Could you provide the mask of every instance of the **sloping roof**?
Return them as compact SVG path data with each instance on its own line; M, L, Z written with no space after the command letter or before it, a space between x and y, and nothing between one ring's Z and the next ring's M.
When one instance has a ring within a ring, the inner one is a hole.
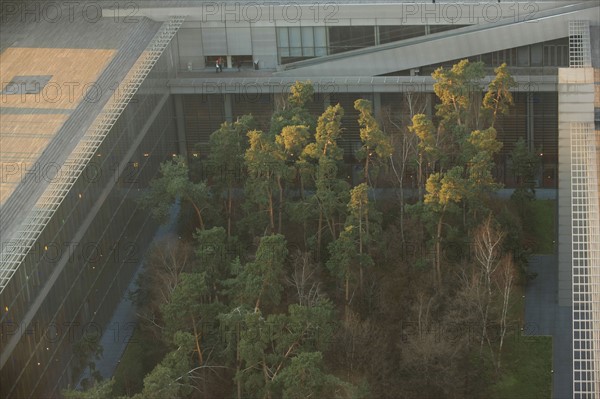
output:
M2 243L2 270L11 251L9 247L13 238L29 228L23 225L31 216L46 189L66 174L73 173L64 164L100 114L115 96L115 90L123 90L120 86L136 62L144 52L162 24L142 17L126 22L121 19L95 17L85 5L74 7L72 3L56 3L63 6L61 18L33 14L28 17L18 13L9 16L3 15L0 27L0 83L0 162L2 173L0 181L0 239Z

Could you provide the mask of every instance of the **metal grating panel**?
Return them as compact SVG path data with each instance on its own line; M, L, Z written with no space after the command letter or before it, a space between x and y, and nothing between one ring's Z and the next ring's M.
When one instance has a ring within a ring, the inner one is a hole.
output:
M600 328L600 238L598 196L598 182L594 128L592 123L572 123L570 128L571 140L571 201L572 217L573 323L573 390L574 398L600 398Z
M589 21L579 20L569 21L569 63L571 68L578 68L591 67L591 51L590 36Z
M123 81L123 90L118 91L109 101L94 121L74 150L69 156L64 165L68 173L62 173L50 183L17 232L8 243L4 243L0 257L0 294L42 232L45 227L104 139L159 58L183 22L185 17L181 16L171 16L161 27L140 57L133 66Z

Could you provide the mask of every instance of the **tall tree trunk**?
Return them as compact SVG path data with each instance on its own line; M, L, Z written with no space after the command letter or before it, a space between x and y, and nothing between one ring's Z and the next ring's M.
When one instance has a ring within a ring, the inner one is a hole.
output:
M422 165L423 163L423 159L422 155L423 154L419 155L418 168L418 175L417 179L418 191L418 199L419 201L423 201L424 196L423 191L424 182L423 181L423 169Z
M497 369L499 370L501 366L501 359L504 340L506 334L507 328L507 316L512 286L512 279L511 269L512 263L508 263L503 266L506 268L504 274L503 301L501 316L501 327L499 347L498 352L498 356ZM507 262L511 262L510 260Z
M237 398L238 399L242 399L242 395L241 382L240 378L236 378ZM239 358L236 367L236 376L239 374L240 370L240 365ZM238 350L238 358L239 356L239 348Z
M281 182L281 177L278 177L277 179L279 194L278 215L278 233L281 234L282 226L282 217L284 201L283 190L283 186Z
M298 171L300 187L300 197L303 202L305 198L304 187L304 180L300 171Z
M441 214L439 219L437 228L435 245L436 247L435 261L436 279L435 283L438 288L442 287L441 286L441 245L442 231L444 214L445 206Z
M345 320L347 324L349 320L349 273L346 273L345 286Z
M228 216L227 235L228 239L231 238L231 230L232 210L233 209L232 204L233 200L232 199L232 193L231 184L229 184L228 187L228 201L227 208L228 208L227 212Z
M242 391L240 374L241 364L241 358L240 351L239 338L240 338L238 334L236 334L237 335L236 356L236 381L237 399L242 399Z
M483 345L487 336L487 321L489 310L489 298L486 298L486 302L485 307L483 312L482 329L482 335L480 345L480 353L481 353L483 349Z
M195 210L196 213L200 224L200 229L203 230L204 230L204 223L201 211L193 201L189 200Z
M336 223L335 216L333 216L331 217L332 239L334 240L336 239L338 235L337 234Z
M363 267L362 262L363 246L363 242L362 219L363 215L362 210L362 202L363 201L359 202L359 255L360 253L359 262L359 284L361 295L363 292Z
M331 218L327 216L325 216L325 220L329 229L330 232L333 240L337 239L336 238L335 222L335 218L333 215Z
M199 337L199 334L198 334L194 316L192 314L192 318L191 316L194 331L194 335L196 347L197 353L198 351L199 365L202 366L203 364L203 358L202 351L200 345L201 333Z
M267 193L269 205L269 211L270 231L272 234L275 230L274 213L274 208L272 191L268 189L267 188Z
M397 172L395 167L392 154L390 157L390 163L393 171L397 179L399 184L400 200L400 229L402 245L402 249L404 249L405 240L404 233L404 196L403 179L405 171L405 162L402 163L401 175Z
M259 311L261 302L261 298L265 288L265 283L264 280L256 302L254 311L255 313Z
M368 183L369 181L369 154L370 150L371 149L367 148L367 152L365 164L364 173L364 181Z
M320 206L319 213L319 217L317 233L317 246L316 251L317 259L320 259L320 254L322 235L323 214L323 210Z
M271 394L270 389L267 388L268 384L269 384L270 380L268 373L266 361L264 354L263 355L262 363L263 365L263 373L265 384L265 390L266 390L264 398L269 399L271 399Z

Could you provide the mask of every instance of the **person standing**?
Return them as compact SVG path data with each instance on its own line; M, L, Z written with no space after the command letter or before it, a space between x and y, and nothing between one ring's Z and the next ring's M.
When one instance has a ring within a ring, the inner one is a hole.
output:
M219 72L222 72L222 59L220 56L218 59L218 64Z
M219 73L220 69L219 59L217 59L216 62L216 73Z

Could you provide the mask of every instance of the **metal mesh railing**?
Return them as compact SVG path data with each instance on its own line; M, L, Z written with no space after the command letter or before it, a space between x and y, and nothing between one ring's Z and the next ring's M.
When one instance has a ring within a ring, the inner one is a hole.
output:
M569 21L569 66L572 68L578 68L591 67L591 51L590 36L589 21L581 20L576 20L572 21Z
M182 24L185 17L181 16L173 16L163 24L152 40L126 76L122 84L122 88L109 100L64 164L65 173L61 173L51 182L9 242L4 243L0 257L0 293L3 290L50 220L97 150L142 83L156 63Z
M600 236L598 200L598 183L594 127L592 123L572 123L570 128L571 138L571 194L572 224L573 316L573 388L574 398L600 398L600 357L598 352L600 348Z

